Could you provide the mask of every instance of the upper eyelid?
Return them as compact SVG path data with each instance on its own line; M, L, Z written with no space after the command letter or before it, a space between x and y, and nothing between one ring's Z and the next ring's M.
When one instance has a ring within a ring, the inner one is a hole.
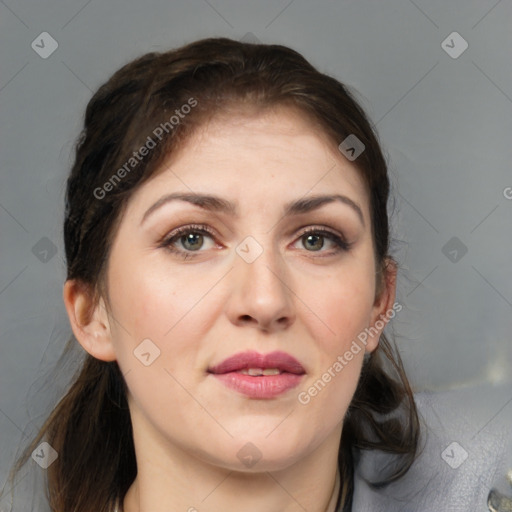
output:
M199 232L207 235L212 238L216 238L217 236L216 232L210 228L205 225L196 224L198 225L187 225L181 226L172 230L164 235L160 240L161 243L167 243L174 238L176 238L188 232Z
M215 237L218 236L218 232L206 225L202 224L191 224L178 227L165 234L161 239L168 239L178 235L183 232L203 231L207 234ZM302 233L310 231L324 231L333 235L345 238L344 233L339 231L338 229L318 224L310 224L297 228L292 231Z

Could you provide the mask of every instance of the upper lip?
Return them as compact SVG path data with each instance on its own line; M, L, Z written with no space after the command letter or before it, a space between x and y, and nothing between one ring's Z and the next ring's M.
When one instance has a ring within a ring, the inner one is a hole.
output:
M253 368L259 368L263 369L276 368L282 372L286 372L296 374L304 374L305 370L299 361L292 356L284 352L276 351L266 354L261 354L255 351L245 351L247 352L238 353L226 359L219 364L212 367L207 371L214 374L223 374Z

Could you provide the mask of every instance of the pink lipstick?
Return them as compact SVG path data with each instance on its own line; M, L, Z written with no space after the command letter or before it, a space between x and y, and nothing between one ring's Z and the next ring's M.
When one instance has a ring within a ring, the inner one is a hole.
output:
M275 397L297 386L305 373L304 369L300 362L292 356L284 352L277 351L266 354L261 354L254 351L247 351L230 357L214 367L209 368L208 372L229 388L239 392L251 398L266 399Z

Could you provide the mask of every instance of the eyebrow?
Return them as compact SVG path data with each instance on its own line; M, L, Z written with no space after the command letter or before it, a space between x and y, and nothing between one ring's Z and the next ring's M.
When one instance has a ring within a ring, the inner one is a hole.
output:
M144 214L141 221L141 226L150 215L165 204L174 201L182 201L187 202L208 211L224 213L233 216L238 217L238 209L236 204L217 196L204 194L190 193L172 193L162 197L153 204ZM320 208L325 205L335 202L340 202L350 207L355 211L363 226L365 225L364 219L361 207L354 201L346 196L338 194L332 195L318 195L300 199L287 203L284 208L284 217L307 213Z

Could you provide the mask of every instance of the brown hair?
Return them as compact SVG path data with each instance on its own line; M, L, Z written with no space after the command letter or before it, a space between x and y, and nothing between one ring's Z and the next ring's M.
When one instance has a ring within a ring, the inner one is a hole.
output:
M96 300L103 293L104 279L111 243L130 196L158 170L164 159L206 119L232 107L236 110L244 105L258 109L287 105L314 119L336 145L353 133L366 147L354 163L365 182L370 200L372 230L377 269L377 290L386 276L390 261L387 205L389 190L387 166L376 135L364 112L344 85L333 78L319 72L298 53L284 46L242 43L225 38L212 38L198 41L164 53L149 53L120 68L94 95L86 109L84 127L76 146L76 158L67 182L64 236L68 279L76 279L87 287ZM51 511L112 512L116 503L121 503L137 472L130 416L126 398L126 385L117 363L98 360L87 354L69 389L12 470L11 476L21 469L41 440L46 440L60 455L47 471L48 495ZM395 481L408 470L418 453L419 423L413 396L397 349L382 334L378 348L364 362L359 383L345 419L339 454L342 487L338 502L345 511L351 509L356 451L363 449L375 449L398 455L401 463L375 486ZM134 163L129 160L151 138L156 146ZM76 342L73 337L66 344L64 356Z

